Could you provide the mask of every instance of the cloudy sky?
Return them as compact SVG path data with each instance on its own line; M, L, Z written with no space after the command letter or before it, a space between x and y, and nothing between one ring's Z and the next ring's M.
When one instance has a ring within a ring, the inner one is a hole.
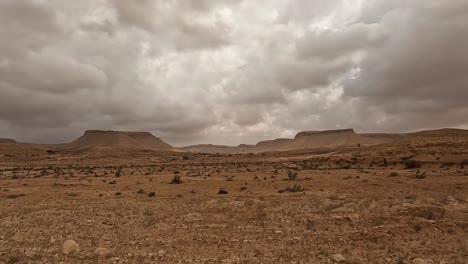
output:
M74 1L52 0L0 0L0 137L8 137L27 142L57 143L70 141L88 129L140 130L149 131L177 146L195 143L219 143L228 144L253 143L263 139L294 136L298 131L354 127L357 132L399 132L446 127L468 128L468 1L462 0L161 0L86 0Z

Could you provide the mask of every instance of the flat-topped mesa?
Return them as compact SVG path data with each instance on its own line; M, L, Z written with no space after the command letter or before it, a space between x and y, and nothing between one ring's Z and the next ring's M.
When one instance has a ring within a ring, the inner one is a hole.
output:
M7 138L0 138L0 144L13 144L17 143L16 140Z
M123 131L101 130L86 130L84 135L72 142L64 146L66 147L76 149L84 149L98 147L108 147L131 149L162 149L160 150L172 149L173 147L162 140L148 132L131 132Z
M144 137L160 139L149 132L131 131L122 131L104 130L86 130L84 134L85 135L124 135L129 136L133 138L140 138Z
M340 134L351 134L355 135L356 134L354 130L352 129L340 129L336 130L332 130L316 131L304 131L299 133L295 136L295 140L296 139L300 137L310 136L317 135L321 135Z
M149 132L131 131L123 131L105 130L86 130L84 134L84 135L99 134L116 134L133 135L137 135L154 136Z

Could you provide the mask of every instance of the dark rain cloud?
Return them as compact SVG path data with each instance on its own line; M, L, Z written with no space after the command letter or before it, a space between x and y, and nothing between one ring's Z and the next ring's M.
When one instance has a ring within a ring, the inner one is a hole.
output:
M81 1L37 0L0 0L0 137L11 137L22 141L55 143L72 140L86 129L148 130L176 145L198 143L250 144L266 138L289 137L301 130L353 127L360 131L403 131L443 127L467 127L468 65L468 4L463 0L393 1L379 0L289 1L283 0L261 1L187 1L177 0L167 1L85 0Z

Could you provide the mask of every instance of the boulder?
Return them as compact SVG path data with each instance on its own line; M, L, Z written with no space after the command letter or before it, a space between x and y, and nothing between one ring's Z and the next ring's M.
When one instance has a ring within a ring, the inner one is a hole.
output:
M62 253L65 255L74 254L79 252L80 250L80 248L78 244L73 240L66 240L62 245Z

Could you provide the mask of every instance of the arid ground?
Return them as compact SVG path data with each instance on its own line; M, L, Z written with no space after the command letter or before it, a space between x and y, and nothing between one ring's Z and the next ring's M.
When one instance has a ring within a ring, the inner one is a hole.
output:
M425 135L404 141L364 147L339 147L277 152L234 154L199 153L111 148L102 148L74 151L38 145L16 144L0 144L0 263L336 263L468 263L468 138L464 135ZM62 248L65 240L73 240L80 248Z

